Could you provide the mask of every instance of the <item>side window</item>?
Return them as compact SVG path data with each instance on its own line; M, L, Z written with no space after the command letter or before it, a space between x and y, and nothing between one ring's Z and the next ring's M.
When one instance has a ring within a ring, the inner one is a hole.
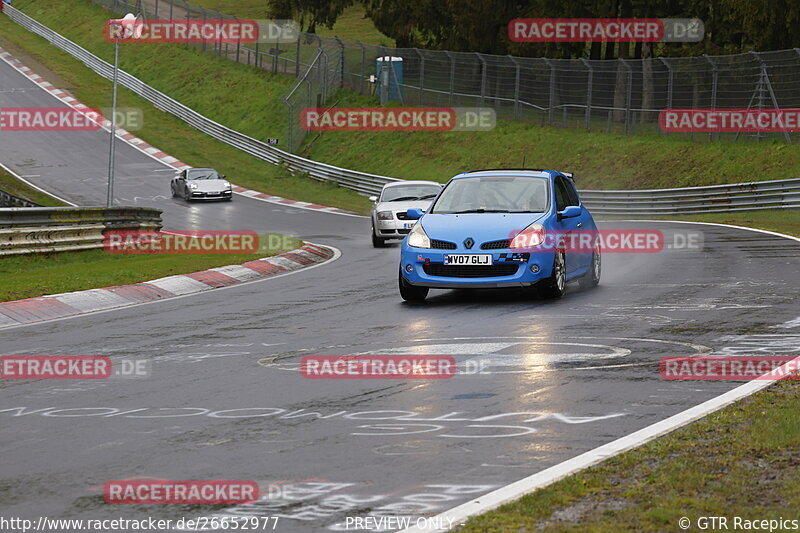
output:
M556 207L557 211L561 211L565 209L569 204L569 199L567 189L564 182L563 178L557 177L554 181L556 201Z
M579 206L580 204L579 197L572 182L568 179L563 179L568 195L568 199L569 205L574 206Z

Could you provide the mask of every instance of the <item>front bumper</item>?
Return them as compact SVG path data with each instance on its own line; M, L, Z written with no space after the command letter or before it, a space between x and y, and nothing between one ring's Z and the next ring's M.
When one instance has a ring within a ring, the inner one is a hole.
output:
M433 288L483 288L526 287L534 285L552 276L554 253L519 253L512 250L444 250L413 248L404 243L402 248L400 268L403 276L410 285ZM444 257L449 254L479 254L492 255L492 267L460 266L444 266ZM537 272L531 271L535 264L536 268Z
M191 191L191 198L199 200L206 200L223 199L232 198L232 190L227 191L210 192L204 191Z
M416 221L414 220L400 220L396 219L388 220L381 220L376 218L374 223L375 231L377 237L402 239L408 234Z

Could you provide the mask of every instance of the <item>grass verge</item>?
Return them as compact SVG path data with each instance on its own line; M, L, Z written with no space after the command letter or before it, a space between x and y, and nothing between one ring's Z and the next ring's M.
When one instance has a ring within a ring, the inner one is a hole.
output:
M15 196L38 204L44 207L56 207L68 205L55 198L29 186L15 177L0 168L0 190Z
M330 132L311 136L302 154L313 159L354 169L405 178L429 178L444 180L465 169L519 167L524 159L533 168L554 168L575 171L581 188L646 188L692 186L797 176L800 168L800 146L779 141L761 142L694 142L674 136L643 135L633 136L541 126L501 120L492 132ZM179 45L126 44L120 58L125 69L213 119L262 140L271 137L286 138L287 112L280 99L294 79L279 75L272 75ZM76 0L66 13L56 0L18 0L14 5L109 61L112 56L112 46L104 41L99 29L109 13L84 0ZM185 126L171 130L162 127L159 137L146 130L142 137L192 164L207 164L207 144L184 136ZM278 172L236 165L226 171L236 182L278 194L298 197L297 181L289 183L281 182ZM77 68L74 60L59 66L64 57L47 45L38 49L36 58L66 78L66 70ZM333 99L341 107L376 105L376 99L341 90ZM84 94L98 91L84 80L75 91L85 100ZM89 104L107 105L108 97L105 93ZM212 163L227 162L215 148ZM10 23L2 20L0 30L5 31ZM344 200L331 197L328 204Z
M111 254L101 250L50 253L3 257L0 261L0 278L4 279L0 287L0 301L6 301L30 298L51 294L136 283L172 275L190 273L216 267L241 263L291 250L303 244L299 239L282 236L281 246L267 250L263 245L268 237L261 236L262 252L255 254L163 254L153 255Z
M800 508L800 382L783 380L756 394L673 433L572 476L483 515L473 518L456 531L460 533L530 533L541 531L591 533L614 531L654 532L659 531L682 531L677 522L684 516L691 520L689 531L701 531L700 516L727 516L729 528L733 530L733 516L749 519L800 519L795 511ZM738 531L758 530L739 526Z

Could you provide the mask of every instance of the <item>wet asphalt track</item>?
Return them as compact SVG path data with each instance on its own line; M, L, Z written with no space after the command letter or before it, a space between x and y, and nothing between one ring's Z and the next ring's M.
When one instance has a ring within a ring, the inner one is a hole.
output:
M659 377L657 362L661 357L693 354L798 353L800 329L775 327L798 317L797 292L800 243L767 235L714 226L614 223L620 226L704 231L705 250L604 256L602 286L590 291L571 290L561 301L544 301L510 291L433 291L425 306L402 304L396 290L398 247L374 250L368 242L368 220L278 206L238 196L231 203L191 204L169 198L169 172L158 162L119 141L117 191L120 203L160 207L168 229L245 229L286 233L339 248L343 256L331 264L275 279L132 308L0 331L0 353L35 355L111 355L115 360L145 358L153 363L150 378L91 381L0 381L0 507L2 516L98 518L130 517L279 516L277 531L306 532L341 528L346 516L435 514L681 411L738 385L724 382L666 382ZM35 183L83 205L103 203L108 138L104 133L6 133L0 133L0 161ZM170 479L253 479L267 492L269 483L295 481L294 490L255 505L203 507L107 505L99 492L105 481L136 476ZM459 362L484 362L484 373L422 382L303 379L295 369L303 354L451 353ZM3 63L0 67L0 106L57 106L57 102Z

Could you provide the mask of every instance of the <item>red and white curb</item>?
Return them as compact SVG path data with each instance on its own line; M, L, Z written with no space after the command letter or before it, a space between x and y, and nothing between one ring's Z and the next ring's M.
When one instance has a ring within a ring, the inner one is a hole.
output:
M0 303L0 329L109 310L174 298L260 280L319 265L339 257L341 253L335 248L306 242L302 247L279 255L250 261L240 265L229 265L183 275L175 275L140 283L59 294L8 302Z
M91 109L67 91L54 86L10 54L0 46L0 58L35 84L66 105L84 114ZM287 199L282 197L268 194L234 185L233 189L234 193L270 203L291 207L331 213L340 215L362 217L362 215L358 215L345 210L313 203ZM192 167L185 163L153 146L124 129L116 127L116 136L130 145L165 165L179 171ZM106 131L110 132L111 122L105 119L100 126Z

